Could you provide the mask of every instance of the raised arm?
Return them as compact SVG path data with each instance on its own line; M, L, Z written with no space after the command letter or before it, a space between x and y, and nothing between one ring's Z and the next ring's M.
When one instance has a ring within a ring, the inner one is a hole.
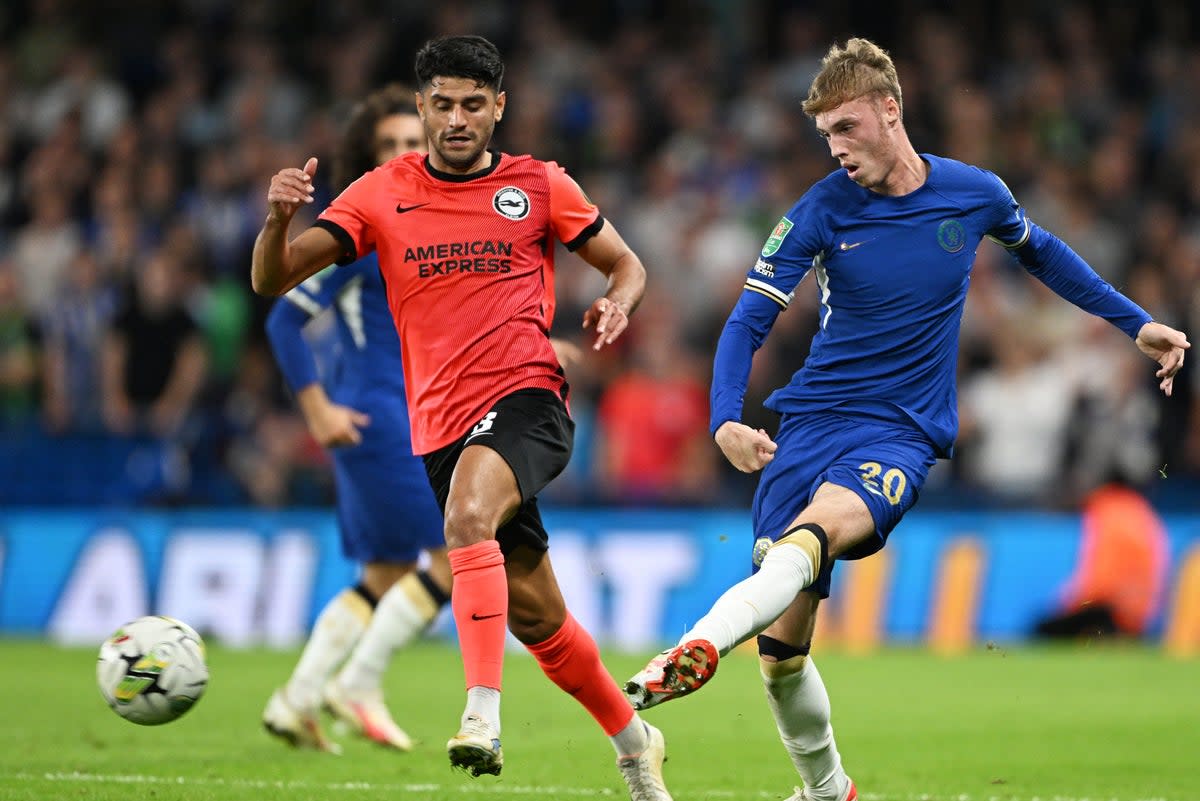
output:
M281 295L336 260L343 250L333 235L326 230L316 227L308 229L292 240L288 241L288 230L292 218L301 204L313 202L311 181L317 167L317 158L310 158L303 169L287 168L273 175L268 193L268 216L255 241L252 259L252 288L258 294L276 296Z
M632 251L610 222L606 220L598 233L575 251L592 266L608 277L608 286L603 296L595 301L584 314L583 325L585 329L594 326L597 333L597 338L592 348L596 350L615 341L628 325L628 318L643 298L646 281L646 271L638 256Z

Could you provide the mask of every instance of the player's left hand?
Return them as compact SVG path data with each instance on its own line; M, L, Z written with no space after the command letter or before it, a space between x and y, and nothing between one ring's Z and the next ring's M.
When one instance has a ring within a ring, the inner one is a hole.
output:
M612 344L628 326L628 314L625 308L620 304L607 297L601 297L594 302L584 314L583 323L583 328L586 329L594 325L598 336L593 346L593 350L599 350L606 344Z
M1137 346L1141 351L1160 364L1160 368L1156 373L1156 377L1160 379L1160 388L1167 396L1171 396L1173 387L1173 379L1183 365L1185 352L1190 346L1187 336L1182 332L1160 323L1150 322L1142 326L1135 341Z

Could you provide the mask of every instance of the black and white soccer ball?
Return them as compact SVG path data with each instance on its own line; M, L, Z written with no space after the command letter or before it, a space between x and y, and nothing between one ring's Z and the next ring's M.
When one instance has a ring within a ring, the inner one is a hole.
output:
M100 691L108 704L118 715L137 724L157 725L176 720L197 702L206 688L209 676L203 641L195 630L179 620L164 616L145 616L123 625L100 647L97 668L97 678Z

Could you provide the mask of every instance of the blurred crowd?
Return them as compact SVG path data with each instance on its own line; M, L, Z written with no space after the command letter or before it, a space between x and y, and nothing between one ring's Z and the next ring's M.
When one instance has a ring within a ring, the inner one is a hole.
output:
M894 55L903 85L906 123L916 148L975 163L1002 176L1034 220L1072 245L1099 273L1161 320L1200 340L1200 11L1183 3L895 3L858 18L846 3L614 0L606 2L184 0L86 4L64 0L9 0L0 17L0 501L279 505L326 502L332 492L324 457L308 436L265 346L262 321L270 303L248 287L249 255L273 172L320 156L318 208L328 201L328 167L348 106L384 81L410 81L414 49L430 35L472 32L493 38L507 58L508 113L498 130L498 148L559 161L572 173L648 265L650 290L618 348L569 367L578 440L572 465L549 493L561 501L644 504L744 504L754 483L725 465L707 432L707 389L715 341L757 253L780 214L836 164L798 106L828 44L854 34L872 37ZM1200 475L1200 374L1190 359L1170 399L1157 394L1153 367L1121 333L1053 296L991 242L980 246L963 324L958 459L936 469L925 494L949 501L1059 506L1118 476L1153 493L1187 497ZM760 401L801 365L817 321L815 289L808 278L755 361L745 421L775 429ZM576 257L559 252L557 334L588 344L579 320L604 280Z

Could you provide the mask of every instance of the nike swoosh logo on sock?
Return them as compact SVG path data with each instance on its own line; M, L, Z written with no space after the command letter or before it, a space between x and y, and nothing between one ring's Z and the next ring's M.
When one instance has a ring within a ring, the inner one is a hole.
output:
M504 613L498 613L487 615L482 615L482 616L477 613L472 613L471 620L478 621L497 617Z

